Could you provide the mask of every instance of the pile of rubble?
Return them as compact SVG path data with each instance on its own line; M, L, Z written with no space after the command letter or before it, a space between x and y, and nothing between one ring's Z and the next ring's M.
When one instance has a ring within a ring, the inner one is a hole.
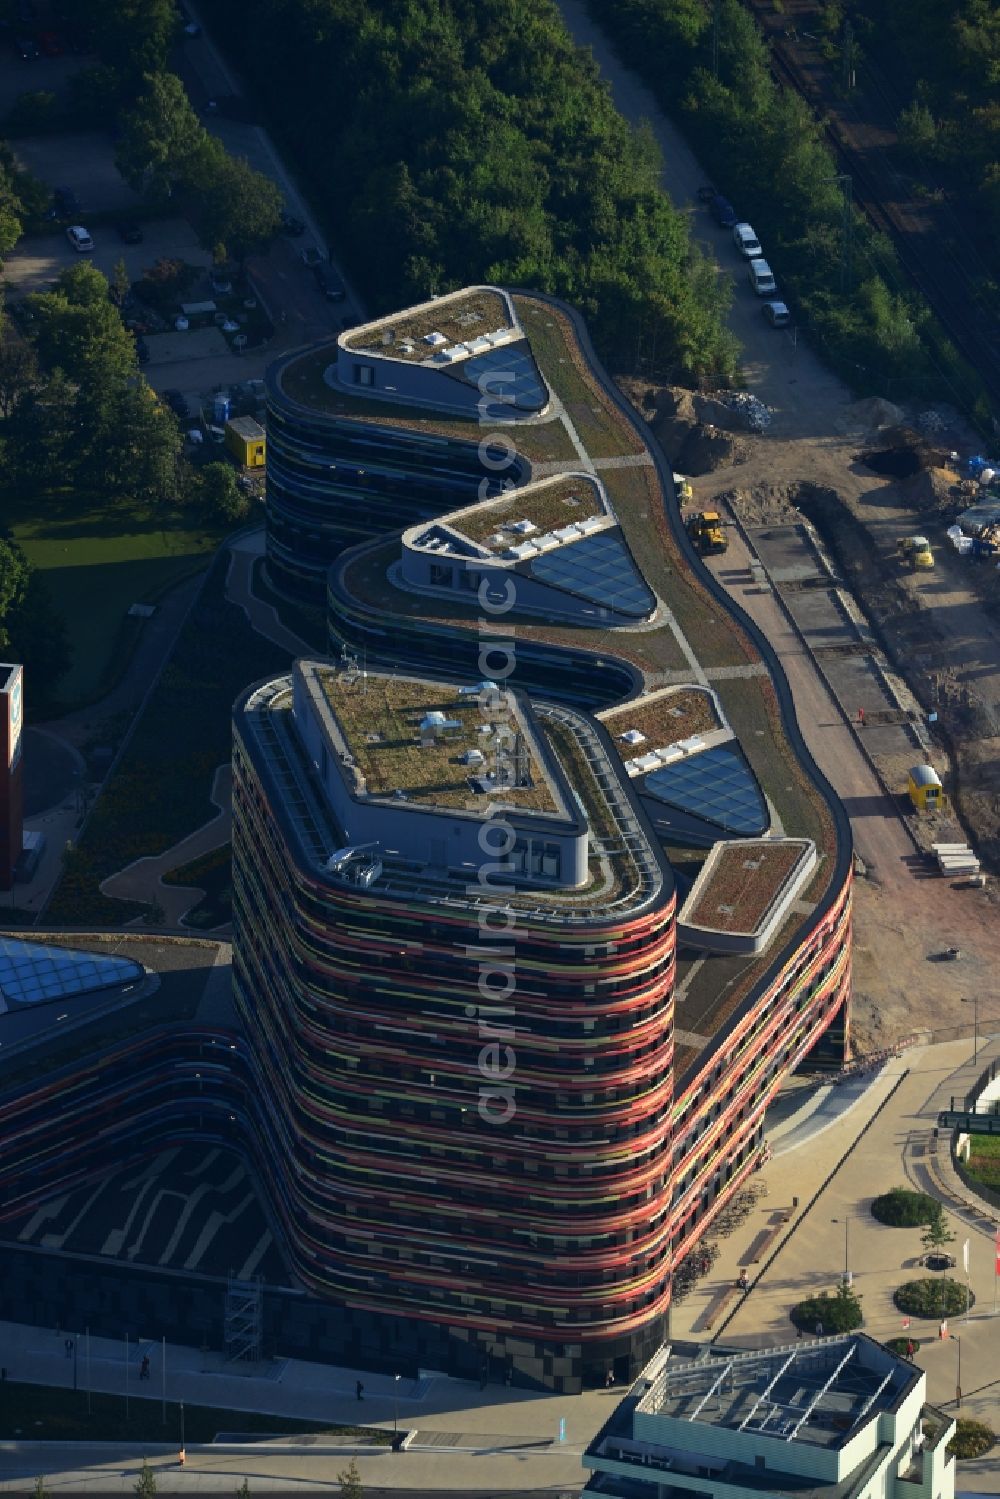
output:
M740 414L746 424L747 430L757 433L764 432L771 423L771 409L750 392L744 391L718 393L716 398L729 409Z

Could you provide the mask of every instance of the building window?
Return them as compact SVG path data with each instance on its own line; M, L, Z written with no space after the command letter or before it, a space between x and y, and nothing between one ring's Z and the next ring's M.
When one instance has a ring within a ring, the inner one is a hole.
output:
M430 584L436 586L449 587L453 585L454 570L452 566L433 562L430 567Z
M353 368L353 373L354 383L363 386L370 387L374 385L374 367L369 365L356 364Z

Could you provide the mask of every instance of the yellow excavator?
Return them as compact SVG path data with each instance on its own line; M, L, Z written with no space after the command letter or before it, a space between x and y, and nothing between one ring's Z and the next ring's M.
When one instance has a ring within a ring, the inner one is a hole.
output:
M728 541L721 517L717 511L699 511L686 518L686 527L696 548L704 555L724 553L728 547Z

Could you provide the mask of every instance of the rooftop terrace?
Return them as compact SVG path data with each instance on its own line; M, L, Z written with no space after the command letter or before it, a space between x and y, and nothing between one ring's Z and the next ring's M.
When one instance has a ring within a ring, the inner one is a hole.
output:
M585 474L566 474L526 486L510 494L441 516L440 521L470 540L500 552L522 538L514 528L526 521L531 528L523 533L534 538L583 522L591 517L607 515L608 508L599 484Z
M517 325L506 296L494 288L480 286L465 289L361 326L341 335L340 344L351 351L366 350L387 358L418 364L439 356L442 350L460 345L466 347L500 331L510 334ZM474 348L469 352L485 351Z
M365 795L378 797L404 793L408 801L446 807L471 808L485 812L487 788L516 809L564 817L565 810L541 758L531 728L512 692L494 689L478 692L446 683L368 673L322 670L315 673L365 784Z

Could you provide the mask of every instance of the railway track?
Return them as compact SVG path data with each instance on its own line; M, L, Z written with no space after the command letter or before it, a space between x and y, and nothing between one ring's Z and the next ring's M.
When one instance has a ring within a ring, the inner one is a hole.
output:
M895 112L885 84L873 69L866 69L860 87L846 98L837 93L828 63L821 58L814 38L821 14L812 0L787 1L779 17L768 0L745 0L770 44L773 74L783 87L794 89L819 114L842 169L853 178L854 199L877 228L891 239L900 261L965 359L975 368L996 409L1000 412L1000 320L984 301L978 281L991 274L971 244L946 199L917 198L888 155L896 143ZM971 389L955 392L965 405L971 405L976 395Z

